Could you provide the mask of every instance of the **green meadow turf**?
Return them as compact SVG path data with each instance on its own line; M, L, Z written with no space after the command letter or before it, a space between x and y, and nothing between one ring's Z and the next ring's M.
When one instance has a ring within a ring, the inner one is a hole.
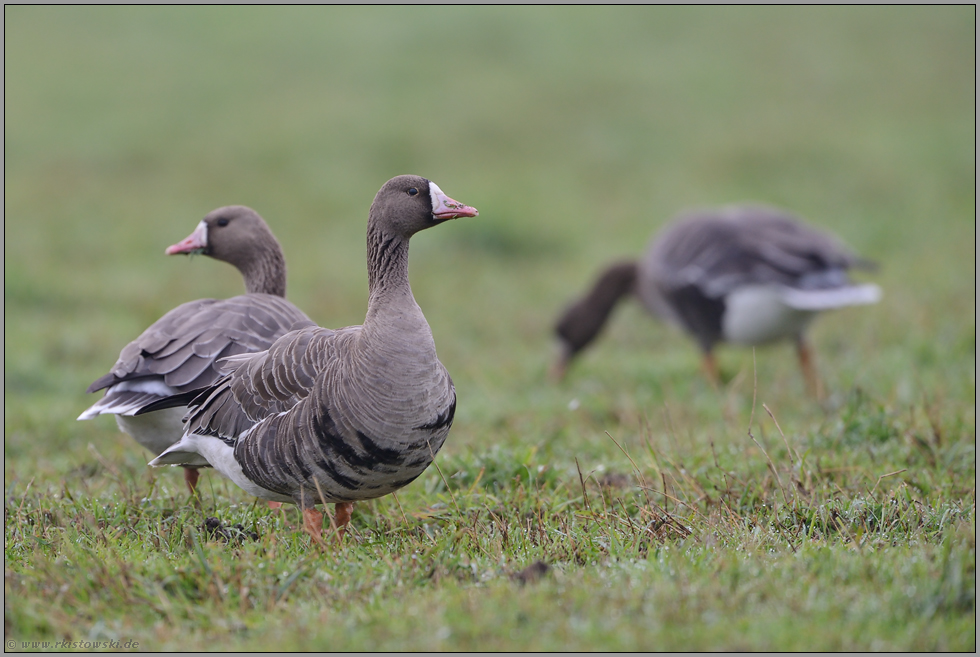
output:
M5 18L4 360L5 634L7 650L64 649L53 642L137 642L141 650L975 650L976 8L452 7L4 7ZM229 204L251 205L267 219L287 254L290 299L325 327L359 324L366 308L365 223L370 200L386 179L403 172L424 175L481 213L420 234L412 241L411 282L459 395L455 425L434 466L398 494L357 505L346 541L312 545L294 506L272 511L213 472L202 476L199 501L189 499L179 470L147 468L150 456L106 419L74 421L97 397L84 392L138 333L179 302L241 293L241 277L224 263L164 256L210 209ZM809 332L828 396L808 398L790 345L717 351L725 383L716 390L702 378L695 344L626 302L561 384L548 381L554 318L609 260L640 255L652 234L680 210L740 201L766 202L796 212L879 264L856 277L883 287L880 304L825 314Z

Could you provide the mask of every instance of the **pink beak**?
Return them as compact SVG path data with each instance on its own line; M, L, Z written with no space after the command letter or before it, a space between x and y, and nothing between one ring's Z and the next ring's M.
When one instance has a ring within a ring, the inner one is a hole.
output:
M203 252L207 247L207 225L202 221L190 236L178 243L170 246L165 251L165 255L170 255L188 253Z
M432 213L435 218L439 220L445 220L454 219L460 217L474 217L479 215L478 210L472 206L467 206L452 199L443 193L435 184L430 182L430 190L432 197L432 202L433 208Z

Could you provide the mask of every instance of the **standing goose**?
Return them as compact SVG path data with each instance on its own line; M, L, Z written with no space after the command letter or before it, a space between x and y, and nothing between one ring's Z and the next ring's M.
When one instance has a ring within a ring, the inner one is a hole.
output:
M192 400L183 438L151 462L152 466L194 464L203 458L248 493L267 500L296 503L302 510L305 528L314 538L322 535L323 518L315 504L336 503L335 524L341 536L356 501L377 498L409 484L427 468L449 433L456 407L455 389L449 374L437 358L432 332L413 296L408 277L408 242L415 233L453 218L478 216L477 210L451 200L435 184L419 176L398 176L385 183L371 204L367 229L369 300L364 324L333 330L312 326L286 334L264 352L227 358L223 364L229 373Z
M562 378L571 360L595 338L619 299L633 292L650 313L682 327L702 348L704 370L714 383L720 379L712 348L719 342L753 346L784 339L794 339L805 381L812 394L820 395L819 381L803 334L808 324L820 311L877 302L881 291L873 284L853 285L848 281L847 269L869 264L853 255L832 237L807 226L787 212L763 206L740 205L682 215L655 238L642 261L622 261L606 269L586 296L570 306L557 322L556 329L562 351L552 371L555 378Z
M101 414L114 414L120 429L157 456L183 435L182 418L186 409L171 408L136 416L137 411L149 403L210 385L220 376L215 364L218 358L267 349L275 340L296 326L314 324L305 314L285 299L286 269L280 245L262 218L252 209L242 206L226 206L208 214L188 238L166 249L167 255L201 253L234 265L243 275L247 294L223 300L203 299L186 303L168 312L123 349L111 371L91 384L88 393L106 389L105 396L79 416L79 420L92 419ZM199 467L208 467L204 461L184 466L185 480L191 492L195 491Z

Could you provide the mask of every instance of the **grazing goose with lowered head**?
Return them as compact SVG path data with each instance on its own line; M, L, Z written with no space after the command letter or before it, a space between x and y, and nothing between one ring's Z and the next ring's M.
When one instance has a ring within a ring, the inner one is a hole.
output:
M242 206L228 206L214 210L205 217L189 237L165 250L167 255L202 253L234 265L243 275L247 294L223 300L203 299L186 303L168 312L124 348L112 369L89 386L88 393L106 389L105 396L79 416L79 420L92 419L101 414L113 414L121 431L130 435L156 456L181 438L183 431L182 419L186 409L173 408L137 415L139 409L155 401L207 386L219 378L216 361L223 357L265 350L278 338L299 325L314 325L307 316L284 298L286 287L286 268L280 245L262 218L252 209ZM189 464L184 471L187 485L193 494L198 477L197 468Z
M765 206L739 205L682 215L655 237L642 261L622 261L607 268L585 297L570 306L555 325L561 344L561 353L552 373L560 379L572 359L595 338L619 299L632 292L650 313L682 327L701 346L706 374L716 384L720 379L712 348L720 342L751 346L793 338L807 386L813 394L820 394L819 382L803 332L819 311L877 302L881 291L873 284L854 285L848 281L847 269L869 265L852 254L831 236L815 230L787 212Z
M228 374L191 400L183 438L151 462L150 466L210 464L244 490L266 500L297 503L303 512L305 530L318 539L323 531L323 517L314 505L335 503L335 524L341 537L356 501L384 496L414 481L430 464L449 433L456 407L454 383L438 358L431 330L414 298L408 276L409 239L416 233L454 218L478 216L477 209L455 202L426 178L405 175L390 179L378 192L370 208L367 230L369 301L364 324L333 330L312 326L286 334L264 352L224 359Z

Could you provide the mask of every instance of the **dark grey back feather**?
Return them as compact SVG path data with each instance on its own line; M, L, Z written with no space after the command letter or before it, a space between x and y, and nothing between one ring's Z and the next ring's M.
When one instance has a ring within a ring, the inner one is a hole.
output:
M205 299L186 303L168 312L122 350L119 358L108 374L100 378L89 387L88 392L93 392L123 381L155 375L160 375L168 385L182 392L213 383L220 374L217 363L223 357L268 349L276 339L285 334L299 322L314 324L303 312L281 297L265 294L249 294L223 300Z
M843 272L862 262L836 239L803 223L787 212L764 206L745 205L682 215L655 237L642 264L644 275L651 277L663 292L694 285L708 297L717 298L742 285L775 283L795 287L831 287L842 283Z

